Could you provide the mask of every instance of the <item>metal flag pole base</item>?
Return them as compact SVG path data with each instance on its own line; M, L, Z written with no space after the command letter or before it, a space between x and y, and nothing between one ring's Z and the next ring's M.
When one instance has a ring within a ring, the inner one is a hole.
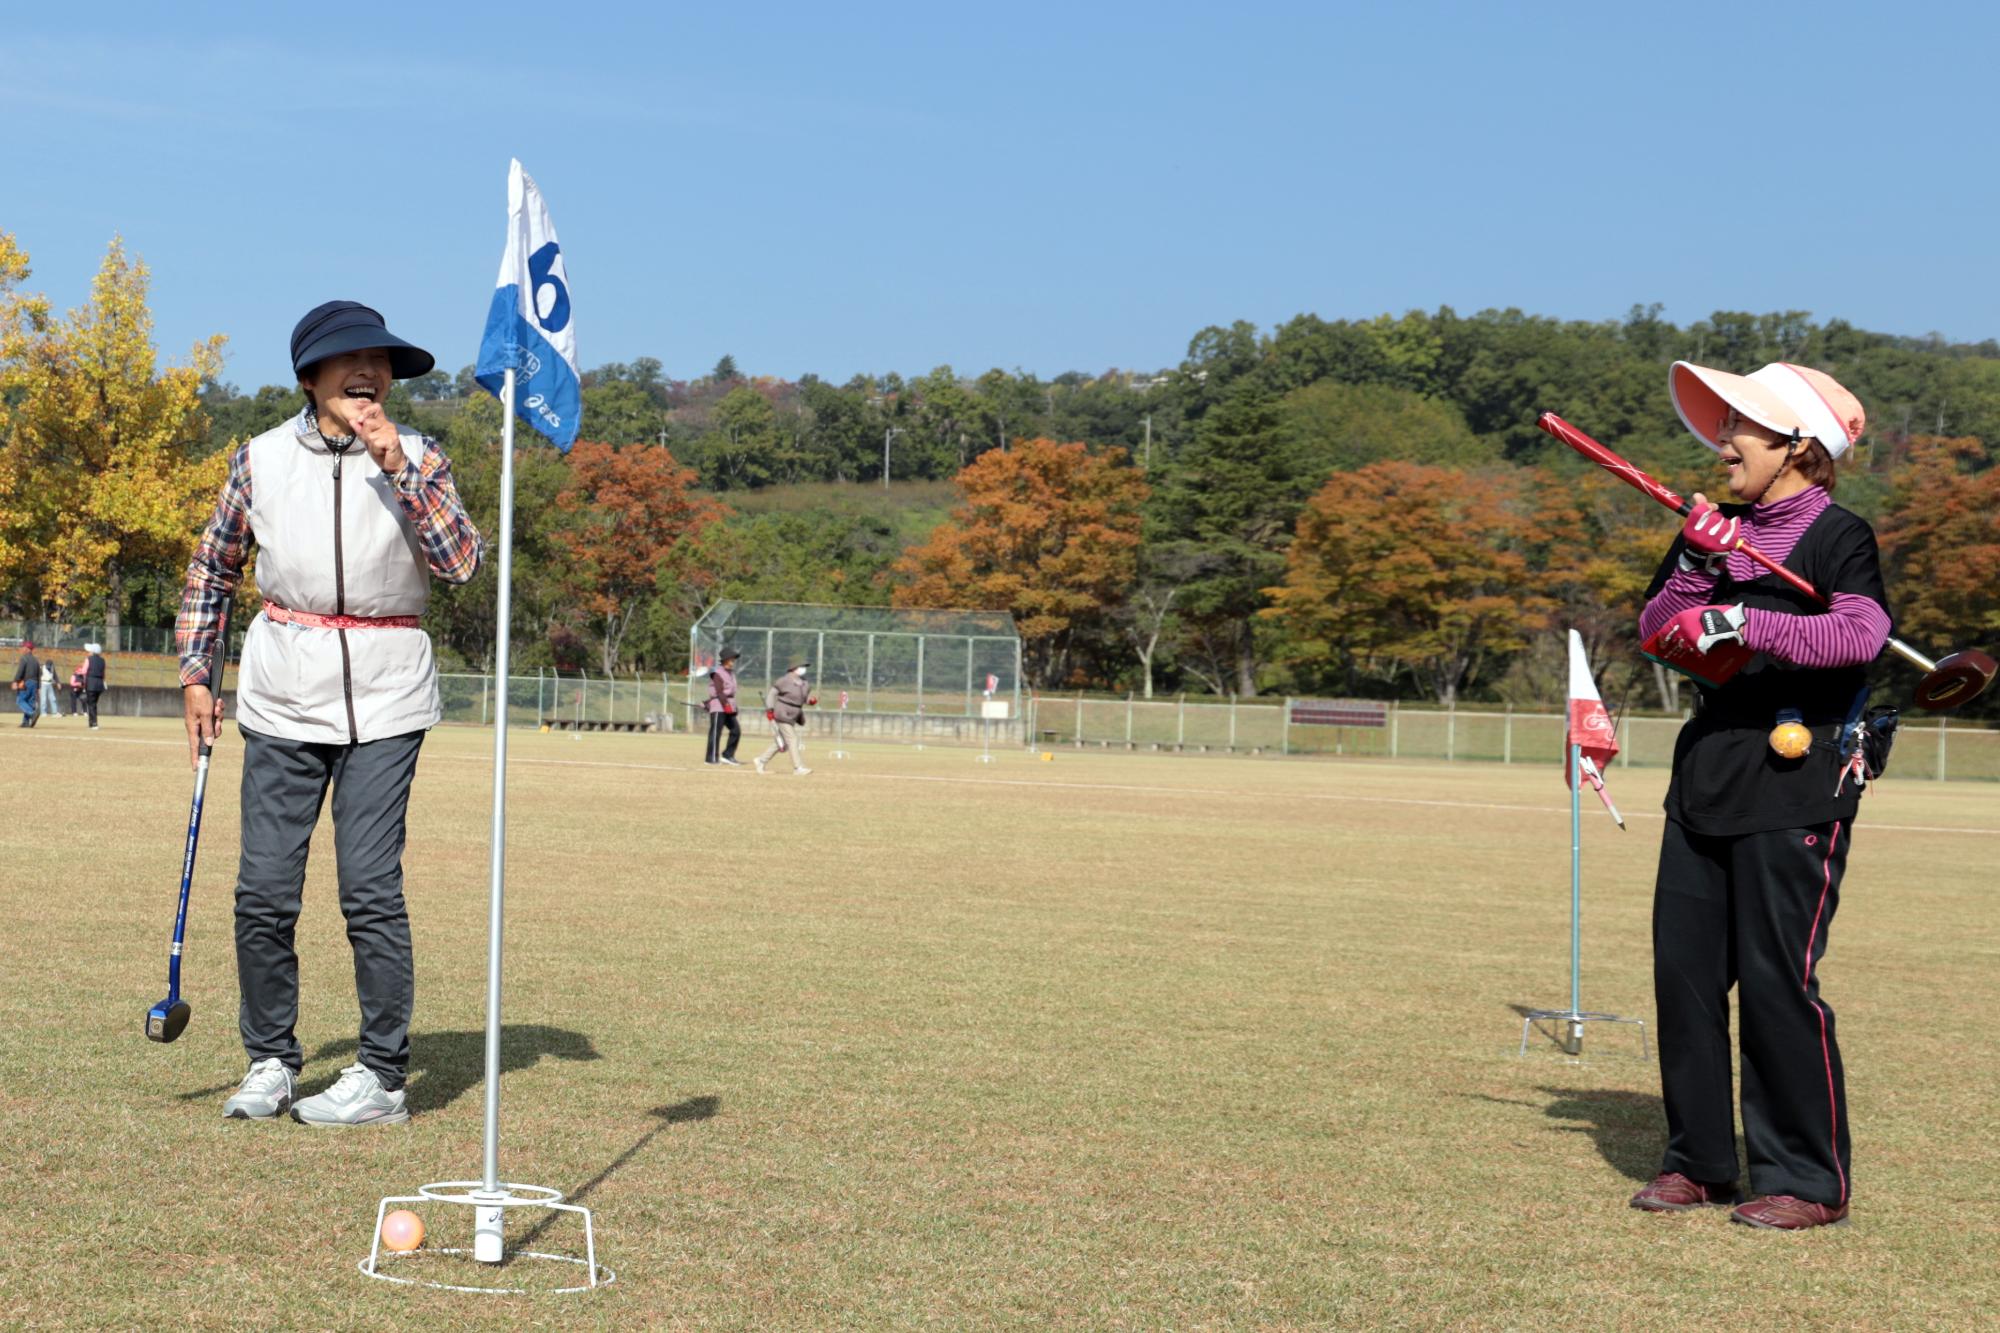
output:
M615 1282L615 1273L596 1262L592 1217L589 1208L565 1202L562 1192L546 1187L503 1182L490 1192L478 1181L449 1181L420 1185L416 1195L384 1197L379 1203L371 1254L358 1265L360 1273L378 1280L455 1291L495 1294L526 1294L538 1290L559 1294L586 1292ZM391 1204L436 1203L474 1208L475 1221L474 1249L425 1246L386 1254L389 1261L412 1261L428 1256L470 1257L480 1263L505 1264L525 1260L574 1265L588 1274L586 1283L550 1289L473 1285L383 1271L382 1227ZM537 1208L580 1215L583 1222L586 1255L582 1258L533 1250L505 1250L502 1224L505 1210L512 1208Z
M1580 910L1581 840L1580 788L1586 779L1586 761L1580 746L1573 739L1568 746L1571 830L1571 902L1570 925L1571 1005L1564 1010L1533 1010L1525 1012L1519 1054L1525 1058L1530 1030L1538 1020L1559 1024L1554 1034L1556 1042L1568 1056L1577 1057L1582 1052L1585 1023L1594 1022L1633 1024L1640 1028L1642 1059L1649 1054L1644 1020L1580 1010L1581 938Z
M1552 1036L1567 1056L1579 1056L1582 1052L1585 1022L1603 1022L1636 1025L1640 1031L1642 1059L1650 1057L1645 1020L1602 1013L1565 1010L1531 1010L1524 1014L1519 1055L1525 1058L1530 1031L1535 1023L1546 1021L1560 1024Z

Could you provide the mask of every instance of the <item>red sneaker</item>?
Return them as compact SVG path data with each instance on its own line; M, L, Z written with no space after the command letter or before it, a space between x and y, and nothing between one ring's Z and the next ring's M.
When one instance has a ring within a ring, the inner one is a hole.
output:
M1687 1211L1702 1207L1728 1206L1736 1202L1738 1195L1733 1183L1711 1184L1696 1181L1678 1172L1663 1172L1631 1198L1630 1207L1653 1212L1672 1212Z
M1769 1229L1800 1230L1823 1226L1843 1226L1849 1223L1849 1209L1847 1205L1832 1206L1806 1201L1787 1195L1770 1195L1742 1204L1732 1212L1731 1221L1755 1227Z

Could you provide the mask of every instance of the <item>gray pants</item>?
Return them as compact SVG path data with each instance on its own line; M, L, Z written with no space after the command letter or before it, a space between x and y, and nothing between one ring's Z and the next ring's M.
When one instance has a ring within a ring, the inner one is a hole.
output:
M795 770L804 769L803 750L804 723L772 722L773 739L771 744L758 759L759 764L768 764L782 749L788 752Z
M408 1031L414 999L413 953L401 869L407 803L423 732L357 745L297 742L239 729L245 743L241 797L241 846L235 927L241 1001L239 1030L251 1061L276 1057L297 1073L304 1061L296 1027L299 988L294 933L301 909L310 839L330 782L339 900L353 954L361 1023L358 1060L392 1090L403 1086L409 1057Z

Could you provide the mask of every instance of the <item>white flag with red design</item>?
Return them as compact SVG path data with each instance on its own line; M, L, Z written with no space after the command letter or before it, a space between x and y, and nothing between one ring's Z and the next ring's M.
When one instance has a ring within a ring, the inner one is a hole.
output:
M1568 731L1566 743L1580 747L1583 755L1601 773L1618 750L1614 727L1591 673L1581 635L1573 629L1569 631Z
M1625 824L1605 790L1603 775L1611 759L1619 750L1614 725L1597 689L1579 633L1572 628L1569 633L1568 723L1564 756L1566 785L1575 781L1575 773L1569 761L1569 745L1580 748L1584 775L1621 828Z

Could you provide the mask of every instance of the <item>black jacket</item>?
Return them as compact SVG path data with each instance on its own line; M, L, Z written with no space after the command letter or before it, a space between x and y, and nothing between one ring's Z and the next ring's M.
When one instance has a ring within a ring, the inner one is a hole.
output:
M18 662L12 683L14 689L30 688L39 689L41 678L41 664L32 652L24 652Z
M105 689L105 662L101 654L92 653L87 656L84 675L84 686L87 692L100 693Z

